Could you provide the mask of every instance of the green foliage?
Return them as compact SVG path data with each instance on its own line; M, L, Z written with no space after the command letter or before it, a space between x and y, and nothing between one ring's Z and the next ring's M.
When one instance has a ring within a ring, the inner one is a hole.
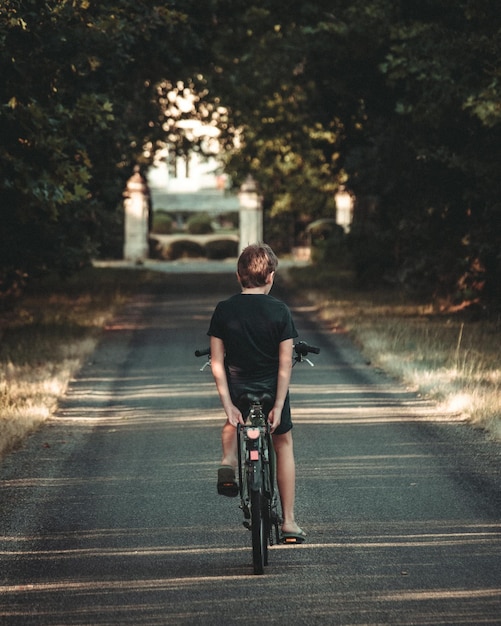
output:
M225 230L237 230L239 226L239 212L237 211L221 214L218 218L221 227Z
M499 163L501 159L499 58L501 51L501 15L496 1L436 0L403 3L396 0L358 0L348 3L336 0L314 3L289 3L286 8L274 2L240 6L239 13L225 14L226 2L217 3L219 36L215 52L220 68L210 81L232 105L232 118L243 128L243 148L229 159L228 168L236 176L251 170L260 183L265 197L267 233L281 245L292 229L284 228L285 221L295 222L305 213L311 218L333 217L331 196L339 184L345 184L357 198L356 214L357 226L349 241L360 279L377 278L404 282L439 296L486 297L499 303L501 278L501 219ZM481 280L474 280L476 291L461 288L467 276L483 274ZM366 215L360 208L368 197L375 199L371 215Z
M168 72L175 76L180 70L179 52L187 52L182 63L187 67L197 43L184 15L173 9L124 0L112 2L56 2L40 3L34 0L5 0L0 8L0 130L0 223L0 289L8 289L11 276L19 272L27 276L52 269L68 272L85 265L108 238L102 226L115 219L125 181L132 172L132 166L142 155L144 143L156 140L162 133L155 96L155 82Z
M348 263L347 249L338 238L329 238L316 242L311 248L311 260L315 265L326 264L338 267L346 266Z
M189 218L187 222L186 227L187 232L194 235L209 234L213 232L212 221L210 217L207 213L198 213L193 215Z
M303 291L314 290L321 290L327 294L341 290L355 290L358 286L356 276L352 270L341 269L330 265L320 264L316 265L298 266L289 268L287 272L295 289Z
M0 282L3 286L52 267L68 272L81 266L107 245L107 224L119 225L121 192L135 162L147 165L158 141L169 137L178 153L202 147L188 132L175 132L175 121L185 116L179 111L166 120L167 86L197 85L197 117L219 125L227 172L237 187L252 172L263 193L265 238L281 252L287 252L301 234L297 225L334 216L333 194L343 184L357 199L350 251L361 278L385 278L453 299L483 297L495 303L501 301L501 176L501 86L499 63L501 52L501 17L497 0L412 0L322 0L314 2L219 0L162 5L130 0L38 3L34 0L4 0L0 9ZM323 256L333 253L335 247L324 244Z
M171 234L173 226L173 220L170 215L163 211L155 211L153 216L152 233L161 234Z
M389 191L387 181L379 190L386 218L385 228L392 231L398 243L396 260L400 274L408 284L417 280L437 296L455 298L466 273L475 265L484 267L484 281L499 283L499 264L489 263L489 250L501 247L500 211L499 206L500 178L493 164L501 158L499 116L499 91L497 87L497 60L501 51L499 40L501 21L494 2L486 2L474 8L470 2L460 2L453 7L445 1L417 7L392 31L386 58L379 68L387 78L387 87L393 94L396 116L392 125L406 143L405 152L398 148L377 162L375 175L381 179L397 161L399 153L406 169ZM477 293L463 291L463 297L479 297L482 281L477 281Z

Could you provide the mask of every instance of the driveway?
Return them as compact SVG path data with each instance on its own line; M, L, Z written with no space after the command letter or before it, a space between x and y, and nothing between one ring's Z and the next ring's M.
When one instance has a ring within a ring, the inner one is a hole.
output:
M210 625L257 624L311 625L396 624L501 624L501 562L499 446L460 422L448 421L434 406L368 366L347 337L319 326L310 307L293 301L279 283L273 293L291 303L300 338L321 347L313 368L305 364L295 367L291 389L297 462L297 519L309 536L302 546L273 546L265 576L253 576L249 533L243 526L237 500L218 497L215 482L220 453L219 439L223 416L209 369L202 372L193 351L208 344L206 332L214 304L237 290L234 263L180 263L169 264L161 287L132 301L105 330L99 347L72 384L57 416L0 466L0 623L4 625Z

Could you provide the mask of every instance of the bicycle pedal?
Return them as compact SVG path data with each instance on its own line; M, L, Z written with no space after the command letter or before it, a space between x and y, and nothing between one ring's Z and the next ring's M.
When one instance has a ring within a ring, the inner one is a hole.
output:
M280 537L280 543L287 545L295 545L304 543L305 539L305 537L301 536L289 536L285 535Z

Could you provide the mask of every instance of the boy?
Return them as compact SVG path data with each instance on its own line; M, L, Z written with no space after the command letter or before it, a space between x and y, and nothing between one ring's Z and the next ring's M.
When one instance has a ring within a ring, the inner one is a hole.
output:
M267 244L254 244L245 248L238 259L237 277L241 286L241 292L218 304L213 314L208 332L210 338L212 371L220 399L227 417L222 433L223 456L218 475L218 494L234 497L238 494L235 472L237 461L236 426L244 423L240 408L234 404L243 392L269 392L275 401L268 415L277 459L277 480L283 514L282 535L304 539L305 533L296 523L294 513L295 487L295 466L289 398L289 386L292 364L293 340L298 335L289 309L284 303L268 295L273 285L278 258Z

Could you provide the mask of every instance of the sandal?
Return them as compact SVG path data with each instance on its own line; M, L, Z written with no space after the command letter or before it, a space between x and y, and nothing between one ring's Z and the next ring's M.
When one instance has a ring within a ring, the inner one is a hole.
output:
M221 466L218 471L218 475L217 490L219 495L223 495L229 497L235 497L238 495L239 491L238 485L235 479L235 473L233 467L229 466Z
M282 532L280 536L280 542L284 544L300 544L304 542L306 538L306 533L301 529L298 530L300 531L295 533L287 532Z

